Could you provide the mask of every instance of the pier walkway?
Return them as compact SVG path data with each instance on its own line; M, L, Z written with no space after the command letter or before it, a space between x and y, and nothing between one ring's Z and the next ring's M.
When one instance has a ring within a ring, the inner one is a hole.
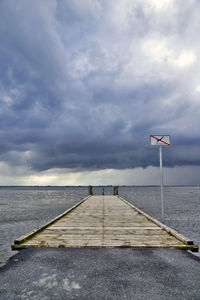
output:
M19 249L37 247L64 247L85 248L89 247L104 248L126 247L139 248L177 248L195 251L198 251L198 246L194 245L193 242L187 239L173 230L157 221L135 207L123 199L117 196L89 196L76 205L72 208L38 230L30 234L15 241L11 249Z

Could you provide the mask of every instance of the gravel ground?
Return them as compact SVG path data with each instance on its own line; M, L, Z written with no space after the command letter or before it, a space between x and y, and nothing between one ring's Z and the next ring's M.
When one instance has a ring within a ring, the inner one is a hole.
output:
M101 249L97 249L43 248L38 249L31 249L21 250L20 253L12 257L10 263L0 269L0 300L27 300L31 299L38 300L58 299L60 300L73 299L90 300L88 299L111 300L131 299L138 300L172 300L176 299L185 300L200 300L200 260L186 251L175 249L133 249L129 248Z

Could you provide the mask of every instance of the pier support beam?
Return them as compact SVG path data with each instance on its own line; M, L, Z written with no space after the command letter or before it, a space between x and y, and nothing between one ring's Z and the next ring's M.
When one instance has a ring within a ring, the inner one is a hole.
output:
M114 191L113 195L117 196L118 194L118 186L114 186Z
M93 188L94 187L90 186L88 188L88 194L92 196L93 194Z

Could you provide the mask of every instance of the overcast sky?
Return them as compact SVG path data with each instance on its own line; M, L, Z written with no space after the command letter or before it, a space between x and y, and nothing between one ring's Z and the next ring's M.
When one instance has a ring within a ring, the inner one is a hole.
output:
M0 0L0 185L49 185L126 184L159 184L159 162L158 147L150 146L149 134L171 134L172 146L163 147L164 180L166 184L200 184L200 42L199 38L200 22L200 0L185 1L181 0L53 0Z

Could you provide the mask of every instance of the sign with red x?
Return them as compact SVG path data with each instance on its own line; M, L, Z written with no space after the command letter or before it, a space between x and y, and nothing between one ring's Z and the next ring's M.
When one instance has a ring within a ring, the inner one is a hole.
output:
M151 145L165 146L169 146L171 145L171 141L169 140L171 140L169 135L151 135L150 137L150 141Z

